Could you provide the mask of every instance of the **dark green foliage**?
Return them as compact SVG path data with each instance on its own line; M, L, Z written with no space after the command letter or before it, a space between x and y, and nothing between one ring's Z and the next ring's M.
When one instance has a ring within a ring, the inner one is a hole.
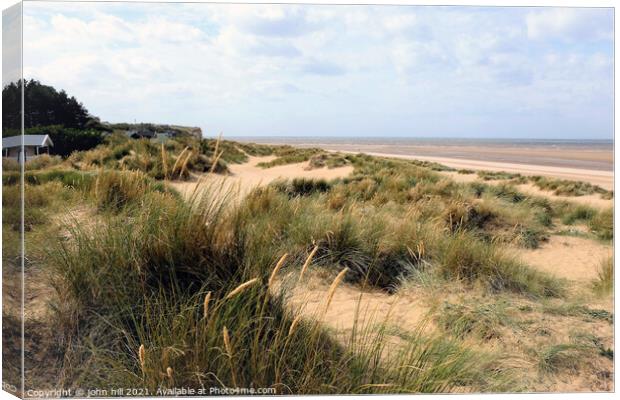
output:
M64 90L58 91L50 86L44 85L35 80L26 80L24 87L24 125L26 129L38 126L44 126L59 125L67 128L80 129L86 128L91 119L86 108L73 97L68 95ZM3 88L3 136L12 136L12 133L5 134L6 129L21 130L20 110L21 104L21 82L11 82Z
M75 151L83 151L92 149L104 142L104 136L100 131L69 128L64 127L60 125L52 126L38 126L24 130L26 135L49 135L54 145L49 149L51 154L56 154L64 157L68 156Z

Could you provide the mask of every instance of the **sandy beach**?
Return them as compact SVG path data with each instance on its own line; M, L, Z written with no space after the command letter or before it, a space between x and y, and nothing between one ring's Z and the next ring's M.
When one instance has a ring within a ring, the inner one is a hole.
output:
M613 190L613 147L610 143L600 142L585 143L573 142L533 142L519 141L507 143L479 140L471 140L472 144L463 139L446 141L445 145L438 140L427 141L411 139L360 139L358 144L349 139L269 138L251 138L243 141L273 144L290 144L297 147L316 147L331 151L351 153L363 153L371 155L437 162L453 168L492 171L503 171L528 175L539 175L571 180L583 181L598 185L609 190Z

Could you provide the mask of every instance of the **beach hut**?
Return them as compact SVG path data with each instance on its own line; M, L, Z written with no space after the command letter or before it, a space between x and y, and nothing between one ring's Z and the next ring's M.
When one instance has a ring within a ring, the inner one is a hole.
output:
M49 135L19 135L2 138L2 145L3 157L8 158L12 158L21 162L26 161L32 158L35 158L41 154L45 153L49 154L50 147L53 147L53 143ZM23 138L23 154L22 151L22 136Z

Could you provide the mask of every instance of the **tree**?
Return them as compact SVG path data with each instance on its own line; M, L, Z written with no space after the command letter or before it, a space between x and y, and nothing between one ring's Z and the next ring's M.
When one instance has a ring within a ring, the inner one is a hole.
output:
M38 80L24 80L24 124L26 129L39 126L60 125L67 128L82 129L86 128L93 118L89 114L86 108L72 96L68 95L64 90L58 91L53 87L41 84ZM6 85L3 89L3 105L2 116L4 129L20 129L21 125L20 114L22 80Z

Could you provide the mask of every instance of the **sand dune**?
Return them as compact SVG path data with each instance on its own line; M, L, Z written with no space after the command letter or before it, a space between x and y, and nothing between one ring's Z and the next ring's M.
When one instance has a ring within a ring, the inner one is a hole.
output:
M199 175L194 176L192 180L184 182L170 182L170 185L176 189L184 196L188 196L193 193L202 178L208 183L221 184L224 188L224 193L229 189L239 194L238 198L241 198L248 194L251 190L259 186L263 186L279 179L305 178L312 179L322 179L331 180L349 175L353 170L353 166L346 166L332 169L322 168L306 170L308 163L306 162L285 165L268 168L262 168L257 165L262 162L268 162L276 158L275 156L255 157L249 156L248 162L241 164L230 164L229 167L231 174L227 176L207 174Z

